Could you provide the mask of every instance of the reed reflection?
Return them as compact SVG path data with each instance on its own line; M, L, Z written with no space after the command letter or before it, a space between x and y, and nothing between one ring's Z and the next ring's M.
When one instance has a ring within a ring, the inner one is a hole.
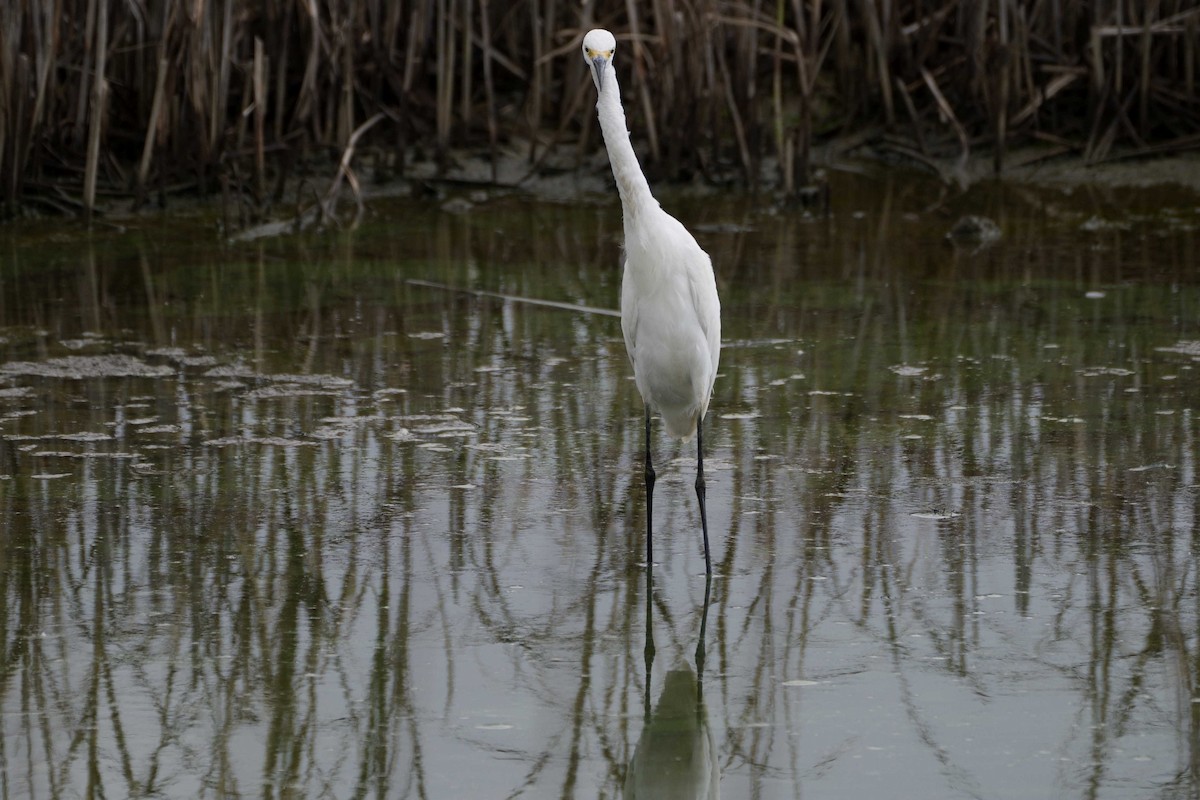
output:
M681 665L697 622L669 610L703 607L688 461L668 450L660 476L653 592L641 590L640 416L615 320L419 289L404 276L604 307L617 297L616 249L606 210L517 204L462 217L409 208L409 236L367 222L353 236L266 242L219 254L198 246L171 253L152 240L96 240L87 252L15 249L0 267L0 725L0 761L13 796L506 796L618 796L676 710L691 709L693 752L715 754L726 795L982 794L1017 775L1027 793L1185 795L1197 791L1197 534L1195 417L1200 296L1188 270L1197 228L1080 231L1051 221L1081 211L1057 194L974 199L1003 224L1006 239L976 254L943 245L944 214L925 214L933 191L917 182L883 181L834 193L853 209L816 222L705 202L692 219L740 224L704 233L722 273L731 340L712 408L710 508L716 577L691 676ZM146 369L66 377L28 368L81 354L130 357ZM647 650L640 624L666 638Z

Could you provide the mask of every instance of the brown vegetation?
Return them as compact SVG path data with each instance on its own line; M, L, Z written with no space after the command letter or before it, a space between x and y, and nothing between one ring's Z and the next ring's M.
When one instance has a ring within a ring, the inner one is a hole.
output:
M13 0L0 7L0 216L11 216L29 202L66 211L91 210L99 197L164 198L177 190L230 191L258 206L280 196L284 182L314 160L358 186L348 164L352 142L379 155L378 162L399 173L416 146L445 163L454 147L486 146L493 155L508 140L530 142L533 164L549 145L574 141L595 148L598 138L589 112L593 94L576 47L588 27L607 26L619 35L627 107L649 172L667 178L702 177L757 186L764 175L790 193L807 179L812 144L825 136L855 134L928 164L985 146L1002 169L1007 148L1036 139L1094 162L1117 156L1153 154L1200 145L1200 13L1191 0L810 0L559 2L328 0L132 0Z

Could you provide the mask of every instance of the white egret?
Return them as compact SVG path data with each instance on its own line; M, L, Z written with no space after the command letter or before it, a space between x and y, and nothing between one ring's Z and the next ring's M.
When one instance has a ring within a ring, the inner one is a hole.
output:
M624 257L621 297L622 328L637 387L645 404L645 469L647 521L647 569L652 565L652 495L656 476L652 465L650 438L652 413L661 415L668 435L683 441L697 438L697 474L695 486L701 514L706 572L711 575L704 483L702 426L714 385L720 353L720 304L710 258L684 226L664 210L653 197L630 141L613 62L617 40L608 30L593 29L584 36L582 51L598 91L597 114L623 209Z

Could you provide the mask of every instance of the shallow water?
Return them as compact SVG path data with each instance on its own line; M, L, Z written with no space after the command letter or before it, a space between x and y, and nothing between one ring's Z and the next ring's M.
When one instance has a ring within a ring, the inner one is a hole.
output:
M605 195L554 204L499 194L458 215L427 202L379 201L358 231L223 244L207 219L138 220L88 236L59 224L0 231L0 718L0 787L5 797L623 797L625 784L672 781L688 797L716 779L724 797L1191 797L1200 793L1200 484L1197 477L1200 334L1200 198L1178 191L983 186L955 199L919 176L835 174L829 219L741 199L664 194L664 204L694 229L718 267L726 347L704 436L715 575L708 609L694 490L694 447L657 439L654 592L646 594L641 411L615 317L429 288L408 279L606 309L618 302L619 206ZM1000 242L950 244L943 235L966 213L988 215L1004 230ZM647 617L656 649L647 675Z

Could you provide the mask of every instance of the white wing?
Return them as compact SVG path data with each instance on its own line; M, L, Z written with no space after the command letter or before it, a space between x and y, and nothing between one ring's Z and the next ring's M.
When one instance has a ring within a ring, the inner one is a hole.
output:
M637 337L638 307L638 297L632 282L624 279L624 273L627 268L627 258L626 253L622 251L620 260L623 278L620 304L621 318L621 325L627 353L631 365L635 365L634 358Z
M720 338L720 305L710 259L683 225L659 208L653 214L642 214L632 220L627 219L621 302L622 328L639 391L650 407L662 415L669 435L686 440L690 439L708 406L719 360Z
M712 367L709 383L707 389L711 393L719 364L721 336L720 302L710 257L697 244L697 251L700 257L693 264L689 264L689 280L692 302L696 312L698 323L706 338Z

